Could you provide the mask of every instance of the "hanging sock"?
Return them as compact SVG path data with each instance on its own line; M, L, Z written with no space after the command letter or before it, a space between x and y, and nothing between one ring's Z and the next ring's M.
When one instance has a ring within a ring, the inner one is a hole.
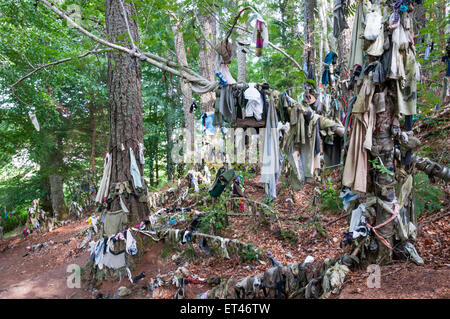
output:
M269 40L268 37L268 33L267 24L262 18L259 14L256 17L256 23L253 35L253 38L256 45L256 50L255 55L258 57L262 56L263 47L264 49L268 44Z

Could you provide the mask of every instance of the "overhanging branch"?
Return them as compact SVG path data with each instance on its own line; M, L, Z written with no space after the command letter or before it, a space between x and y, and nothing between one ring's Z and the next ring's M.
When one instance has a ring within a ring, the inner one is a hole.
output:
M21 78L11 85L10 84L10 88L12 88L24 80L30 77L35 73L41 70L50 66L54 66L59 64L73 60L75 58L65 58L63 59L45 64L38 67ZM105 49L101 50L97 50L89 51L77 57L78 59L83 58L89 55L94 54L98 54L103 53L108 51L108 49Z
M68 16L47 0L37 0L41 2L49 9L65 20L70 25L86 36L103 45L108 47L130 55L148 63L160 69L177 76L182 77L188 81L194 83L193 90L199 93L205 93L214 89L217 87L216 82L212 82L198 74L191 69L186 67L183 67L175 63L151 53L141 52L138 50L133 50L128 48L108 41L98 37L77 24Z

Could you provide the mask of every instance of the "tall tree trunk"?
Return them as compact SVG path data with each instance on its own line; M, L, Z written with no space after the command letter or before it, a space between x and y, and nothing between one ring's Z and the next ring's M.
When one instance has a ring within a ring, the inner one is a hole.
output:
M91 153L90 157L91 169L93 180L93 181L97 181L96 180L95 153L96 135L97 131L97 127L95 111L94 105L92 101L89 104L89 124L91 136Z
M349 79L351 70L347 67L349 59L350 51L350 47L352 36L352 32L354 17L353 15L349 15L346 19L349 28L342 30L337 40L337 53L338 57L337 62L338 66L337 67L340 71L340 79L344 80L347 74L347 79ZM346 84L341 85L342 94L346 101L349 101L351 97L349 95ZM350 6L355 0L349 0L348 5Z
M63 186L63 180L61 175L57 174L53 174L49 176L50 187L51 191L52 207L54 216L59 220L66 219L68 214L64 199Z
M67 218L67 209L64 198L63 187L63 179L61 175L60 168L63 156L61 155L62 143L60 136L56 136L57 140L57 146L52 153L50 158L48 160L48 164L49 174L48 176L50 188L51 202L52 204L53 216L60 220Z
M112 162L110 185L119 182L131 181L133 179L130 172L130 147L137 160L137 165L141 175L143 175L143 166L138 159L139 143L143 143L143 122L141 84L141 65L139 60L126 54L115 52L108 52L108 78L110 125L110 133L109 144ZM122 8L121 0L106 0L106 29L110 41L131 47L126 22ZM142 219L149 214L148 208L145 202L139 202L138 196L131 196L124 200L128 209L132 215L132 219ZM135 43L139 41L138 25L132 17L136 15L135 8L123 0L123 5L125 9L125 16L128 21L130 32ZM110 208L114 211L120 209L119 198L115 198ZM148 190L143 182L144 192Z
M315 64L315 50L314 27L314 13L316 5L316 0L305 0L304 5L305 28L304 29L304 41L305 45L304 50L304 57L307 68L307 75L308 79L315 80L316 69ZM307 83L306 91L310 92L314 92L315 88L311 85Z
M216 44L216 25L214 17L211 13L208 15L199 15L200 26L199 27L203 29L203 32L200 32L197 38L197 40L199 47L199 57L198 61L200 74L204 77L210 81L214 81L215 74L214 73L215 52L214 50L207 41L203 38L202 33L207 37L210 42L214 45ZM209 112L214 111L214 105L216 96L214 92L209 92L200 96L200 100L201 108L202 112Z
M193 102L191 86L189 82L182 78L180 78L180 82L181 90L183 98L184 112L185 122L185 127L190 135L190 140L185 141L188 147L187 146L188 155L194 155L189 153L189 149L193 154L194 146L194 112L190 113L190 108ZM181 22L174 17L172 17L172 30L174 35L175 49L176 57L179 64L184 67L188 67L185 47L184 43L183 34L181 30Z
M170 78L170 84L168 94L170 101L168 104L169 109L166 115L166 137L167 141L166 152L166 169L167 173L168 181L173 181L174 177L174 164L172 160L172 151L174 142L173 141L173 128L174 126L172 114L173 105L171 101L172 101L173 97L173 90L172 81Z

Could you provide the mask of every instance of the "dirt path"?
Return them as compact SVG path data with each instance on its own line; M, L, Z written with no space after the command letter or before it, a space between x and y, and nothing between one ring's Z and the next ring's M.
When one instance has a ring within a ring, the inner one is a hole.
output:
M91 296L81 289L72 289L67 287L67 276L71 274L67 272L67 266L71 264L77 264L84 268L89 258L87 249L79 251L76 246L81 242L81 238L74 238L69 243L64 243L86 228L87 224L84 219L61 227L51 232L43 234L33 233L29 235L27 239L22 239L17 235L2 240L0 246L0 298L56 298L60 299L69 298L85 298ZM43 243L53 241L54 242L41 250L27 253L27 246Z

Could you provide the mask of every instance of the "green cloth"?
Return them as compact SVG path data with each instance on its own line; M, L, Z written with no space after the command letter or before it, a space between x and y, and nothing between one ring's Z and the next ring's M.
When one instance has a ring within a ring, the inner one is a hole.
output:
M363 58L363 40L361 36L364 34L363 18L364 20L363 6L361 2L358 2L353 26L352 36L348 66L351 71L356 63L357 64L361 65L362 67L364 63Z
M406 49L406 59L404 64L405 74L405 85L402 89L399 79L397 82L398 106L398 113L405 115L412 115L416 114L417 94L416 69L416 62L414 50L410 48Z
M100 234L101 237L109 237L118 233L119 232L123 231L124 227L125 226L126 226L128 222L128 217L127 215L124 211L120 210L119 211L113 212L107 212L106 215Z
M225 167L221 167L218 172L215 180L210 190L209 191L210 196L214 197L215 198L219 197L221 195L225 188L231 181L234 177L234 169L232 169L225 171Z

